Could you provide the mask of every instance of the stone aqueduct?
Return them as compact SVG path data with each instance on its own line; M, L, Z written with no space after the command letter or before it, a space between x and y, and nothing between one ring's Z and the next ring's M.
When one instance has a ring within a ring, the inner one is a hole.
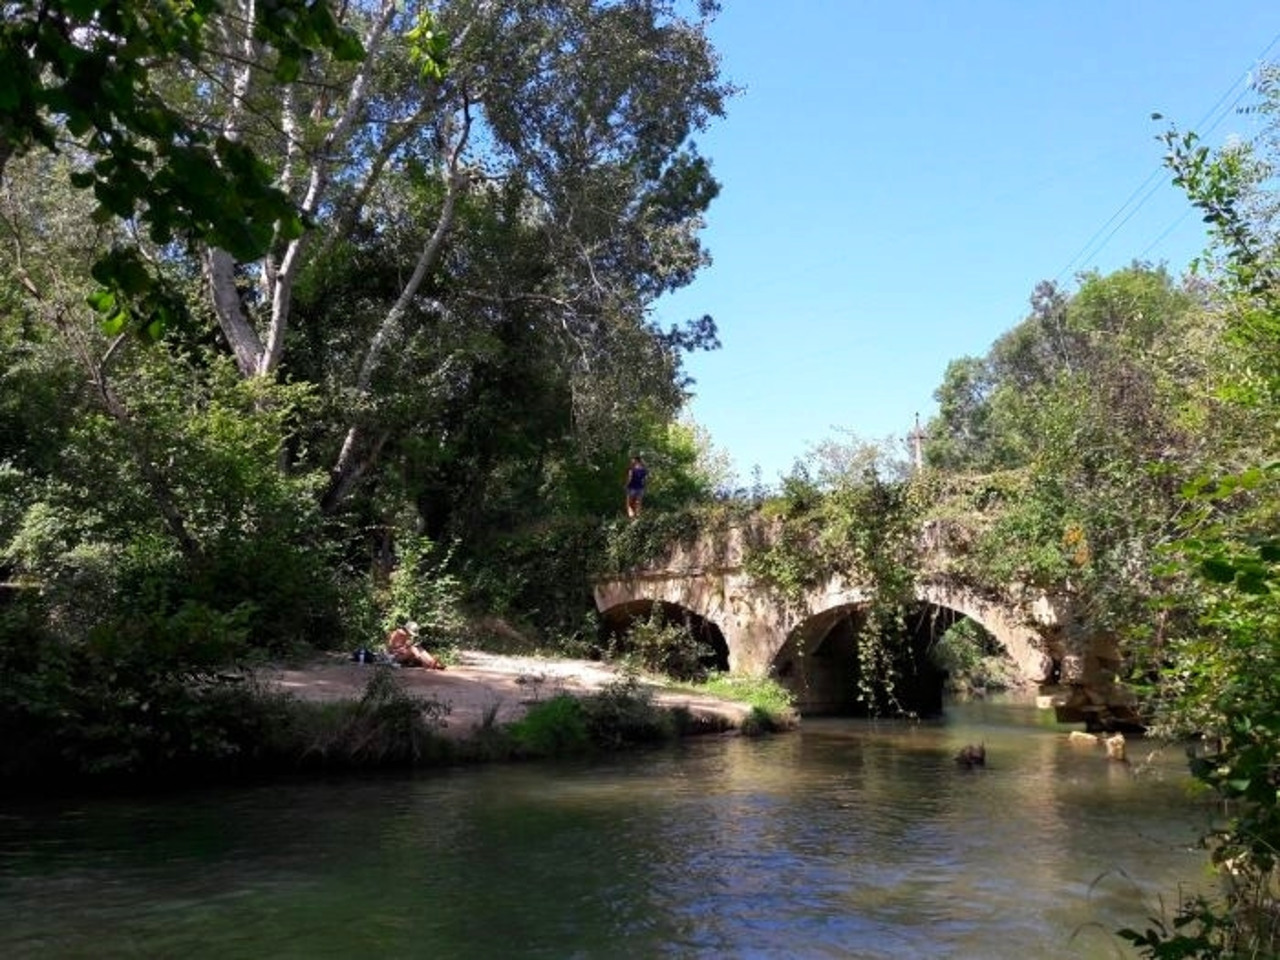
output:
M724 664L734 672L777 678L792 690L802 713L840 713L852 696L848 657L836 639L837 629L864 607L871 592L866 585L833 579L810 592L799 605L789 605L751 578L743 566L747 540L742 526L691 543L674 545L662 559L594 584L595 603L606 623L622 624L659 604L697 616L716 638ZM1084 722L1091 730L1137 726L1133 694L1115 681L1119 660L1114 638L1083 634L1068 605L1043 592L1012 588L995 593L980 593L945 576L946 559L926 545L916 589L921 615L944 626L966 617L978 623L997 640L1027 684L1038 686L1042 707L1052 707L1062 722Z

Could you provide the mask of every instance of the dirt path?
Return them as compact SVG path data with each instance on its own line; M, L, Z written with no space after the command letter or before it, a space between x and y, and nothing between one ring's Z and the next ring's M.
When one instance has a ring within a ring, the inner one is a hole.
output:
M621 677L618 670L594 661L505 656L464 649L446 671L400 668L395 673L413 695L434 699L448 707L446 734L461 738L468 736L492 711L496 722L504 725L522 717L530 704L564 693L578 695L595 692ZM261 677L289 693L306 700L358 699L375 667L352 662L346 655L334 654L305 667L263 671ZM684 706L695 715L728 719L735 725L749 713L749 707L737 702L644 684L654 691L654 702L667 707Z

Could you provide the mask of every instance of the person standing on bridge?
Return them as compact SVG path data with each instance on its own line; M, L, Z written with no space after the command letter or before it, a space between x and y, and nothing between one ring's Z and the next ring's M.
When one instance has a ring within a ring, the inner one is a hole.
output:
M641 456L638 452L631 459L625 484L626 496L626 506L628 517L635 518L640 514L647 476L647 469Z

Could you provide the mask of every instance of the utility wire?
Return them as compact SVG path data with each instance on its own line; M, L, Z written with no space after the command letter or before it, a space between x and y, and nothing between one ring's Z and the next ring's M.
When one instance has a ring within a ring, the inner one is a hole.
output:
M1150 253L1179 226L1180 226L1195 209L1189 206L1145 248L1139 256L1140 261L1145 260Z
M1133 191L1113 214L1091 236L1084 245L1059 272L1055 278L1057 284L1075 265L1087 262L1086 253L1090 259L1105 246L1105 239L1096 251L1091 252L1095 244L1109 226L1117 220L1138 196L1152 187L1153 182L1158 180L1163 171L1158 167ZM1147 193L1133 210L1116 227L1117 231L1137 211L1151 194L1152 191ZM1114 231L1106 239L1110 239ZM1157 181L1155 186L1159 186Z
M1055 278L1055 283L1060 282L1078 263L1081 267L1092 261L1106 246L1116 234L1154 195L1162 184L1161 177L1165 169L1161 166L1156 168L1129 196L1102 226L1098 228L1082 248L1071 259ZM1251 89L1248 71L1237 79L1209 109L1196 125L1206 133L1212 132L1234 109ZM1186 217L1185 212L1143 251L1143 257L1169 234ZM1280 33L1277 33L1255 59L1254 63L1262 62L1280 40ZM1225 109L1219 110L1234 93L1235 97ZM1137 197L1137 203L1125 213ZM1245 86L1237 91L1243 79Z

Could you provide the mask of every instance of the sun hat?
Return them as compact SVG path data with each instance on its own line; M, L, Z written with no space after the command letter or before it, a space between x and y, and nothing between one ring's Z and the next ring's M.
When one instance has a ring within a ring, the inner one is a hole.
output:
M405 627L409 633L416 636L419 632L420 628L418 624L414 621L410 620L405 623Z

